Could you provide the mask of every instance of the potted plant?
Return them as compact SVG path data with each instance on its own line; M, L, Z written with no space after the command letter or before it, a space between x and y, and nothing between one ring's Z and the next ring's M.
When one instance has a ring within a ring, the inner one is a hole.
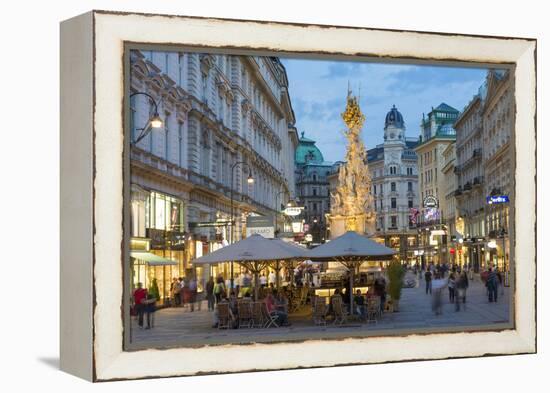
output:
M389 280L388 288L388 292L392 300L393 311L398 313L399 309L399 302L403 285L403 279L405 275L405 270L401 264L398 260L394 260L388 265L387 272Z

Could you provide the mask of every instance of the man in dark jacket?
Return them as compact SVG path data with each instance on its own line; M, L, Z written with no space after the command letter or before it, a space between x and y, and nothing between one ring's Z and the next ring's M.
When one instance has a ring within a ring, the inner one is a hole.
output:
M206 285L206 294L208 305L208 310L213 312L214 308L214 281L212 276L211 275Z
M430 269L428 268L426 271L424 277L425 275L426 290L426 294L428 294L428 291L431 295L432 291L432 273Z
M465 310L466 304L466 291L469 285L469 282L466 271L462 271L456 281L455 287L456 287L455 310L456 311L460 311L461 305L460 307L461 302Z
M490 268L488 273L486 285L488 290L488 298L489 302L497 302L498 286L498 280L496 272L491 268Z

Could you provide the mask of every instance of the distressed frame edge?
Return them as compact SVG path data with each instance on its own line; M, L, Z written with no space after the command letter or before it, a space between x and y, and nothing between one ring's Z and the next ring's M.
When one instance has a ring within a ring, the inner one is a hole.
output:
M89 381L95 380L93 344L93 231L93 202L94 198L93 181L94 173L93 162L94 146L93 142L94 94L94 12L89 12L61 22L60 27L60 208L60 299L59 331L60 370Z
M517 330L521 330L524 334L518 336L522 344L525 353L529 353L536 352L536 312L533 310L534 325L532 326L532 330L528 332L523 331L519 326ZM528 63L533 65L535 75L533 75L534 84L534 88L536 88L536 60L533 54L536 54L536 42L532 42L530 48L526 48L524 53L528 53L531 59ZM528 91L530 100L531 98L533 113L536 121L536 98L532 95L533 91L531 90L532 86L526 87ZM103 373L107 369L102 369L102 370L99 380L107 380L118 379L117 376L111 375L109 378L109 372ZM116 362L117 363L125 360L118 356L112 359L111 367L117 368ZM180 373L165 375L155 375L159 376L196 375L201 373L199 372L188 374ZM531 131L536 138L536 125L533 121L533 127L529 127L529 138L531 135ZM426 360L440 358L448 358L448 356L443 356L439 357L431 356L423 359ZM536 268L531 265L531 273L534 273L534 277L536 278ZM536 300L536 287L535 289L535 293L531 295L532 299L530 300ZM536 223L536 216L533 216L530 221L534 224ZM533 148L536 152L536 141L533 137ZM529 184L533 190L536 186L536 183L534 182ZM221 372L241 372L246 370L232 371L229 370L225 371L218 371ZM477 356L483 356L484 354L472 355L466 355L466 357ZM147 376L135 377L137 376L131 376L128 378L142 378ZM536 162L532 161L533 165L536 171ZM394 35L400 35L401 33L395 31ZM401 357L400 360L395 361L408 361ZM430 35L437 35L437 33L426 33ZM534 195L534 201L536 207L536 195ZM325 365L328 366L335 366L339 364ZM380 363L378 362L365 362L368 363ZM275 22L275 23L284 25L283 23ZM348 363L352 365L357 363ZM318 366L309 366L313 368ZM513 353L521 353L521 351ZM293 369L297 367L289 367ZM422 360L422 359L413 359L416 360ZM534 254L536 258L536 251ZM516 212L516 218L518 216Z

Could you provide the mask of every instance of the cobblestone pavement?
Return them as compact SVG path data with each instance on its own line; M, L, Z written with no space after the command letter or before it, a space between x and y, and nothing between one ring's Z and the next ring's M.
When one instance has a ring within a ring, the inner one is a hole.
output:
M449 303L447 289L444 289L443 313L436 316L431 307L431 296L425 293L423 279L413 288L404 288L399 306L399 313L384 313L378 323L367 324L352 320L343 326L335 326L328 323L326 327L313 326L308 306L297 314L290 316L291 327L218 330L211 327L213 323L213 312L207 310L205 301L200 309L193 312L186 308L168 308L159 310L155 314L154 329L139 329L136 321L132 317L132 343L135 348L185 346L231 343L265 342L303 340L310 338L333 338L395 334L407 332L461 331L465 328L484 329L488 326L492 329L500 329L510 327L510 287L499 288L499 301L495 303L488 303L485 288L477 276L470 284L467 294L466 310L456 312L454 304Z

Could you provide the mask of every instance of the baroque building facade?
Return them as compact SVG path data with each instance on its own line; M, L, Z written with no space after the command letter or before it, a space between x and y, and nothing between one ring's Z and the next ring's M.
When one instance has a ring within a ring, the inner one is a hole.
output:
M414 149L418 142L417 138L407 138L405 122L402 115L394 105L386 115L384 129L384 143L377 146L373 149L368 150L368 159L373 185L372 189L377 218L376 227L376 236L383 240L385 244L399 251L399 255L402 262L411 262L415 259L413 251L417 246L416 230L411 219L411 211L419 206L419 196L417 158Z
M457 133L457 166L458 182L456 191L457 211L464 238L464 263L470 265L477 271L491 266L498 266L501 270L508 271L510 247L509 238L511 228L510 217L510 202L492 203L492 197L499 197L509 198L513 191L513 153L511 144L514 127L514 93L513 78L510 71L502 70L489 70L484 83L456 121L455 126Z
M419 177L420 201L421 211L418 224L421 263L442 263L446 261L448 253L447 246L449 232L448 227L444 221L444 216L448 219L454 215L454 209L448 205L448 201L445 197L446 183L442 172L445 164L443 153L456 139L456 132L453 125L459 115L459 111L444 103L440 105L430 111L427 116L423 115L420 126L421 131L420 142L415 149L417 154Z
M486 84L487 90L482 113L483 166L484 170L484 192L486 197L495 196L509 197L513 204L514 170L513 138L515 119L514 79L511 71L505 70L490 70L487 75ZM486 235L492 246L485 249L486 262L503 270L508 271L510 258L510 233L512 226L510 220L510 203L492 203L487 205L485 224Z
M142 51L130 52L130 101L129 122L132 141L130 155L132 245L147 243L151 252L175 262L173 266L150 270L140 268L138 280L158 278L161 294L166 295L170 278L194 275L199 279L199 287L210 274L227 274L226 266L201 268L192 266L190 260L219 247L231 239L231 214L233 209L235 221L233 232L234 242L243 237L247 215L274 215L278 209L274 190L286 190L280 200L283 204L295 192L294 159L298 141L285 68L277 58L181 52ZM134 143L156 110L163 121L162 130L154 129L139 142ZM255 182L251 186L246 180L250 174Z
M442 220L446 225L448 245L447 250L448 257L447 261L450 263L455 263L461 259L463 249L457 250L456 223L456 203L455 192L457 188L456 157L456 142L448 145L445 149L442 154L443 165L441 173L444 187L442 191L442 198L444 198L444 204L445 208L442 212Z
M483 85L462 112L454 125L457 133L456 144L456 162L455 171L457 175L457 187L454 193L456 201L457 227L456 237L463 237L463 244L461 248L461 254L458 263L472 266L477 273L482 264L486 233L485 224L485 206L486 202L484 188L483 143L483 127L482 116L483 102L486 96L486 85Z
M295 157L296 173L295 177L296 181L296 197L304 208L302 215L307 231L312 237L311 243L320 243L326 241L326 219L325 215L330 211L330 198L329 181L328 176L332 173L333 164L324 160L323 154L316 145L316 141L306 137L302 131Z

